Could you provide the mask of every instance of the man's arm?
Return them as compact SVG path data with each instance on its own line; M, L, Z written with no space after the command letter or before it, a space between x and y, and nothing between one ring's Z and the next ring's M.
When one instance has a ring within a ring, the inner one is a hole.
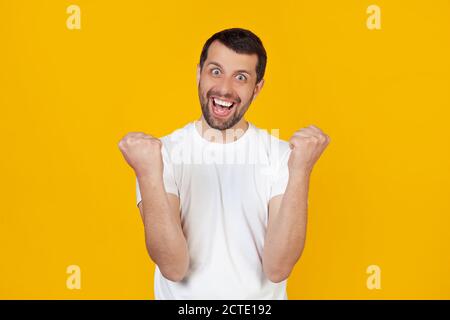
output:
M178 197L165 191L163 181L155 181L150 178L138 178L142 200L138 205L144 225L146 245L149 254L153 261L157 264L165 278L174 281L179 281L183 279L187 272L189 265L189 256L187 242L181 227L181 222Z
M309 174L294 176L290 176L284 195L279 195L272 198L269 203L269 218L264 248L263 261L263 267L266 274L272 282L280 282L287 279L293 268L303 252L306 237L307 215L307 205L309 182Z
M164 187L163 176L164 164L162 158L162 142L158 139L141 132L130 132L119 143L119 148L128 164L134 169L139 185L141 200L139 207L144 224L146 244L149 255L158 266L163 276L172 281L180 281L185 277L189 266L189 256L187 242L182 230L178 200L176 196L167 194Z
M314 165L329 143L331 139L315 126L310 126L296 132L290 140L291 153L288 161L289 177L286 189L283 195L279 195L272 198L269 203L269 216L262 261L265 274L272 282L280 282L287 279L293 268L303 252L306 236L309 182L311 173Z

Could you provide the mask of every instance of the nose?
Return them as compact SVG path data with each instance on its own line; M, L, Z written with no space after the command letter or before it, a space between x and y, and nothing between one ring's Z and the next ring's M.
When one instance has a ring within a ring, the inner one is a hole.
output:
M220 83L218 87L219 94L223 97L226 98L231 99L234 97L233 92L233 82L232 84L233 78L231 77L224 77Z

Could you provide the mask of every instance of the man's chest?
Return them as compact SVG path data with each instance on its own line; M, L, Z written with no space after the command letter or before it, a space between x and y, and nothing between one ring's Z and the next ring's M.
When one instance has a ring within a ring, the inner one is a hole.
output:
M269 172L266 167L254 164L236 165L220 165L212 164L210 165L185 165L176 167L174 170L175 179L180 193L180 201L182 208L186 211L195 211L195 215L204 212L212 212L223 211L230 215L236 214L239 215L242 211L258 213L265 215L269 199L271 178Z

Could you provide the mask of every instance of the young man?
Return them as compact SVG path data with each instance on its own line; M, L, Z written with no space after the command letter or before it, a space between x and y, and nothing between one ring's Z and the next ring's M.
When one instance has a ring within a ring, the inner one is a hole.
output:
M137 202L145 227L146 245L150 256L156 264L155 277L155 299L287 299L286 284L289 274L301 255L305 244L309 180L314 165L330 141L329 137L313 125L295 132L289 142L283 141L256 127L244 119L245 113L262 88L267 56L261 40L253 33L244 29L234 28L215 33L204 45L197 71L198 91L202 113L201 118L160 139L141 132L129 132L119 143L119 147L127 162L135 170Z

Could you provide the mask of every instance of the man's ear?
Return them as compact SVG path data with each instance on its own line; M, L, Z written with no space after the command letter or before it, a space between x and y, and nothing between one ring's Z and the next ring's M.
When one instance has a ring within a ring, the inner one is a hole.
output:
M259 94L262 89L264 85L264 81L266 80L262 79L261 79L257 85L255 87L253 96L252 101L256 99L257 95Z
M200 64L197 64L197 71L196 76L197 84L197 88L199 85L200 77L201 67L200 69Z

